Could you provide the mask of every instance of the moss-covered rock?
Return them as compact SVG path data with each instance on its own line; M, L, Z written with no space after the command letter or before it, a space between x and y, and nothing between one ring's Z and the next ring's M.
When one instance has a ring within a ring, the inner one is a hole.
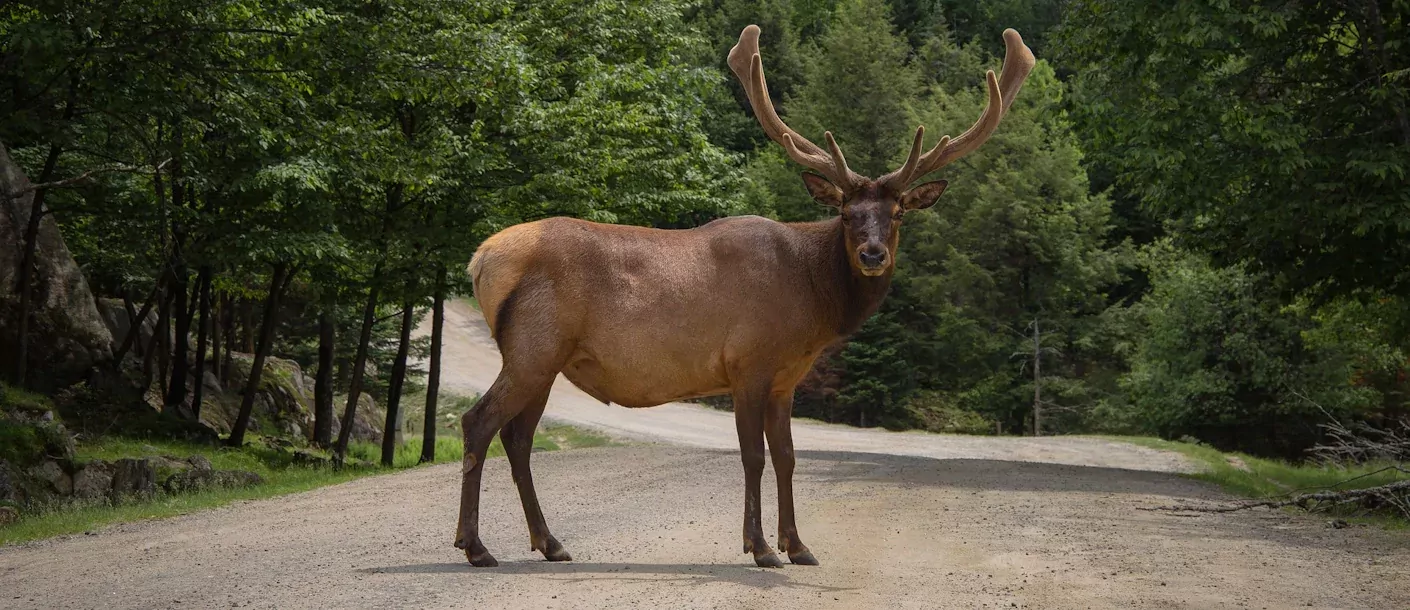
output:
M270 356L266 361L248 428L261 434L305 442L311 439L313 426L313 384L295 361ZM220 398L204 402L201 420L222 434L228 434L238 416L241 398L239 394L247 381L252 359L248 354L235 353L232 358L233 364L228 387L235 390Z

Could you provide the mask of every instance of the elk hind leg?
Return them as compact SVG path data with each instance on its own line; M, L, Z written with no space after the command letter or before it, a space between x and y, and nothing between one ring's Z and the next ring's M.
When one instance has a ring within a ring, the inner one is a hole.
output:
M571 561L571 556L557 539L550 533L537 498L530 467L530 457L532 450L533 436L545 407L548 393L544 392L532 403L507 423L499 433L512 469L513 478L517 487L527 522L532 550L541 551L548 561Z
M550 307L515 308L516 323L508 325L505 310L513 305L501 305L499 343L503 359L503 368L493 384L472 410L463 415L462 425L465 447L461 503L455 546L464 550L470 562L477 567L490 567L499 565L482 543L478 534L481 480L486 452L496 433L521 414L532 410L535 424L543 409L554 380L567 358L570 348L562 338ZM531 439L534 425L526 425L527 433ZM527 473L527 459L523 469Z

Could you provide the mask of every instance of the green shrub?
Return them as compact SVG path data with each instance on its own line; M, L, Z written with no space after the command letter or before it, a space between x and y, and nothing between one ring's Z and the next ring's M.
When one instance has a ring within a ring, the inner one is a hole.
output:
M1139 426L1168 440L1189 435L1220 449L1297 459L1322 436L1318 426L1330 416L1357 415L1380 399L1374 390L1351 384L1355 369L1351 346L1333 340L1307 341L1317 324L1304 308L1280 306L1265 281L1239 267L1215 268L1202 259L1159 244L1144 254L1152 281L1152 292L1133 308L1143 323L1131 349L1129 372L1119 382L1126 396L1119 405Z
M944 393L932 391L921 391L910 397L906 406L921 429L933 432L968 434L992 434L995 430L995 424L978 413L961 408L954 399Z

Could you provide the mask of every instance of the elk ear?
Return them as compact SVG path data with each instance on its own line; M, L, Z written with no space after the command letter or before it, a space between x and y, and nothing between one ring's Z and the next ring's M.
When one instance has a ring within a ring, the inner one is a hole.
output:
M909 210L925 209L931 207L938 199L948 186L948 182L944 180L940 180L922 184L908 190L901 195L900 204L904 209Z
M841 208L843 201L843 195L840 189L822 176L808 172L803 172L802 177L809 192L813 199L819 203L830 206Z

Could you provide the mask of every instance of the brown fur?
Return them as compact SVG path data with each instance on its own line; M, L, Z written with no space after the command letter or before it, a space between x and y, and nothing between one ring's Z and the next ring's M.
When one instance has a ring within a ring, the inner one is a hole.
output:
M947 187L943 180L905 189L913 179L979 146L997 126L1004 105L998 80L989 73L991 101L979 123L950 146L946 137L930 153L920 154L923 130L918 130L907 165L877 182L850 171L832 134L824 134L831 152L825 152L787 127L773 111L764 82L756 26L748 26L730 55L730 67L741 79L762 127L796 161L825 175L804 174L805 185L816 201L839 209L838 217L823 222L785 224L754 216L724 218L690 230L663 230L554 218L513 226L485 240L468 265L475 293L504 361L499 377L462 421L466 453L456 544L476 567L498 565L477 536L480 483L485 453L496 432L502 438L528 523L531 545L552 562L571 558L548 530L534 491L529 465L532 437L559 372L593 398L629 407L649 407L676 400L729 393L732 397L745 477L744 551L753 554L757 565L775 567L782 564L764 538L759 513L766 436L777 479L779 506L779 546L794 564L817 564L796 529L791 483L794 460L790 423L794 390L824 348L855 331L878 309L890 286L902 214L931 206ZM1005 89L1017 93L1032 57L1012 30L1006 32Z
M870 246L894 253L902 209L894 198L866 199L847 203L838 217L821 222L786 224L754 216L723 218L692 230L663 230L593 223L569 218L553 218L511 227L485 241L468 265L476 296L505 361L500 377L463 421L467 454L458 544L476 565L496 565L478 538L478 492L484 452L493 434L531 436L558 372L597 399L629 407L648 407L676 400L729 393L734 399L747 475L746 549L764 566L778 562L758 527L758 480L763 468L764 435L768 435L781 490L780 545L795 563L816 563L793 525L791 486L792 445L788 427L794 388L826 347L855 330L877 310L890 285L892 257L871 276L863 274L858 253ZM506 442L535 546L551 558L568 558L566 550L549 534L533 490L528 465L528 441Z

